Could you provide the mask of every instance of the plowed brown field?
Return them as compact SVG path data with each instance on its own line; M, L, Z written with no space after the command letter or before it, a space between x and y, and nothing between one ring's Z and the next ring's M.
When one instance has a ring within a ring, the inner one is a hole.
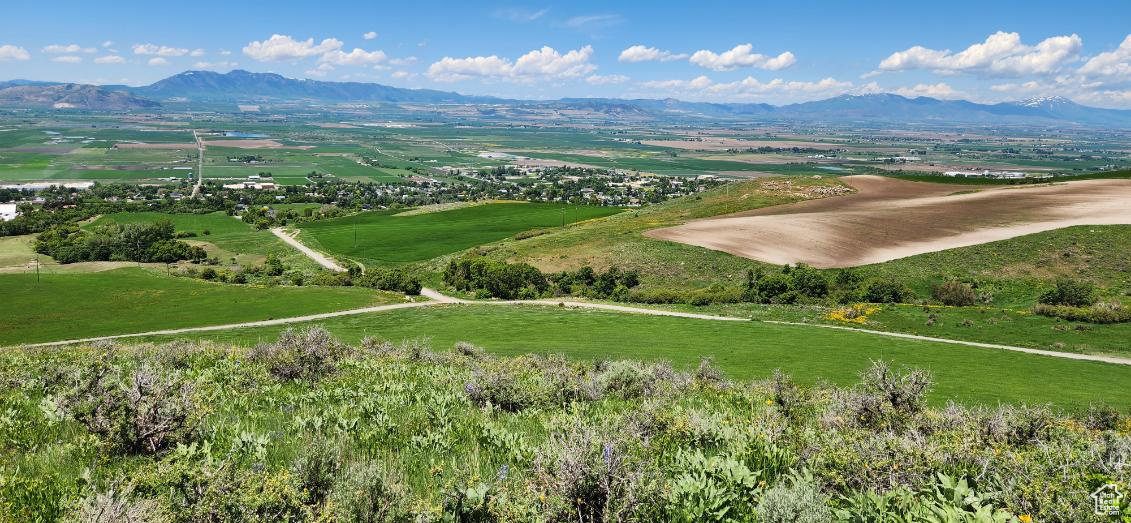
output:
M803 262L820 268L845 267L876 263L918 254L995 241L1075 225L1131 224L1131 180L1085 180L1035 186L972 187L914 182L869 175L843 177L843 181L858 190L855 194L796 203L690 222L679 226L647 231L646 236L704 247L775 264Z

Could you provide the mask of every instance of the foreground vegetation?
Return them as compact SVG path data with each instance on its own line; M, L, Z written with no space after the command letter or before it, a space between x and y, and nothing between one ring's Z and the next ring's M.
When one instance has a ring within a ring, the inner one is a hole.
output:
M8 350L0 361L0 518L7 521L347 521L968 521L973 522L1096 521L1088 494L1105 483L1128 484L1131 430L1126 413L1099 404L1071 416L1043 406L926 407L931 374L874 362L848 387L801 387L781 372L762 382L731 382L707 361L684 373L662 362L609 361L579 362L551 356L493 357L467 342L436 353L413 341L396 345L369 339L352 348L313 328L247 349L183 342L159 346L90 346L49 352Z

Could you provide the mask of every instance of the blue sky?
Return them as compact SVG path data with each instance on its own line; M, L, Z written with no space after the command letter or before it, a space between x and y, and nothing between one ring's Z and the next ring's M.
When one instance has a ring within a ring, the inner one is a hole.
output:
M544 2L540 3L436 2L274 2L200 0L158 6L156 2L16 2L5 6L0 25L0 79L26 79L142 85L188 69L272 71L292 77L360 81L530 99L591 96L660 98L671 96L689 100L788 103L838 95L883 92L988 101L1059 95L1090 105L1131 108L1131 2L961 1L941 2L685 2L668 5L657 2Z

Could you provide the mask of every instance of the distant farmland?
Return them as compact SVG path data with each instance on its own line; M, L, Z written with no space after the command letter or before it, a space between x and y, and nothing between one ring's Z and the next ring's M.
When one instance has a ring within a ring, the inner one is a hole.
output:
M331 254L356 259L368 264L400 264L426 260L506 238L531 229L560 226L564 222L568 223L613 215L620 212L621 208L532 203L493 203L451 210L407 216L396 216L390 212L368 212L342 218L303 224L301 239Z

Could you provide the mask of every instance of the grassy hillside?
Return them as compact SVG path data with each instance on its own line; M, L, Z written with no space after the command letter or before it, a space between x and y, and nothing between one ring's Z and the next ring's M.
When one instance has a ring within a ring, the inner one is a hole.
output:
M661 364L606 360L597 365L543 357L496 358L467 343L433 352L414 344L344 346L319 331L292 333L252 350L186 343L157 346L78 347L55 351L6 350L0 366L0 521L104 521L109 513L127 521L686 521L891 521L893 513L912 521L1106 521L1093 515L1088 493L1108 482L1128 485L1131 429L1126 413L1102 406L1072 415L1041 407L925 407L922 400L932 383L928 374L883 364L872 365L846 388L799 386L785 375L769 382L732 382L708 364L686 373Z
M358 260L366 264L391 265L422 261L512 236L519 232L541 228L558 227L564 222L573 223L620 213L620 208L513 202L487 204L429 213L397 216L392 212L367 212L336 219L321 220L300 225L303 241L334 255Z
M924 296L928 295L930 284L947 276L982 279L997 287L995 303L1002 306L1026 307L1032 304L1039 293L1039 285L1061 276L1085 279L1105 288L1114 296L1131 292L1131 256L1127 256L1127 248L1131 243L1131 225L1108 225L1104 226L1076 226L978 245L924 254L861 268L861 272L900 279L917 288Z
M842 185L834 179L797 177L786 179L765 179L738 183L660 204L626 212L603 220L572 226L523 240L508 239L478 250L497 258L531 263L544 271L574 269L587 264L599 269L614 265L639 271L645 284L668 287L704 286L717 281L739 282L744 269L760 263L716 251L643 237L641 233L651 229L679 224L691 220L787 203L822 196L829 187Z
M215 212L207 214L184 214L149 212L138 213L118 213L101 216L84 227L91 228L113 222L121 224L153 222L164 218L174 223L175 231L193 232L197 236L186 239L189 243L201 245L212 255L227 263L234 257L238 263L249 264L262 263L268 253L273 253L282 258L289 265L308 264L309 260L277 239L269 230L258 230L223 212Z
M146 269L125 268L102 272L82 274L47 274L38 283L34 274L0 274L0 345L7 345L80 338L183 327L233 323L324 312L401 301L402 297L363 288L293 287L259 287L210 283L199 280L166 276Z
M777 325L757 322L725 322L534 306L443 306L334 318L316 322L335 335L355 344L367 336L398 343L405 340L424 339L434 347L446 347L458 341L470 341L495 354L558 353L579 360L620 359L665 360L684 370L694 367L704 356L735 379L765 379L778 367L805 383L851 384L859 371L878 358L933 371L937 384L929 399L938 406L952 400L989 404L999 403L1046 402L1079 409L1099 400L1131 408L1131 391L1122 385L1131 379L1131 367L1052 358L998 350L973 348L800 326ZM178 335L249 346L276 338L281 328L273 327Z

